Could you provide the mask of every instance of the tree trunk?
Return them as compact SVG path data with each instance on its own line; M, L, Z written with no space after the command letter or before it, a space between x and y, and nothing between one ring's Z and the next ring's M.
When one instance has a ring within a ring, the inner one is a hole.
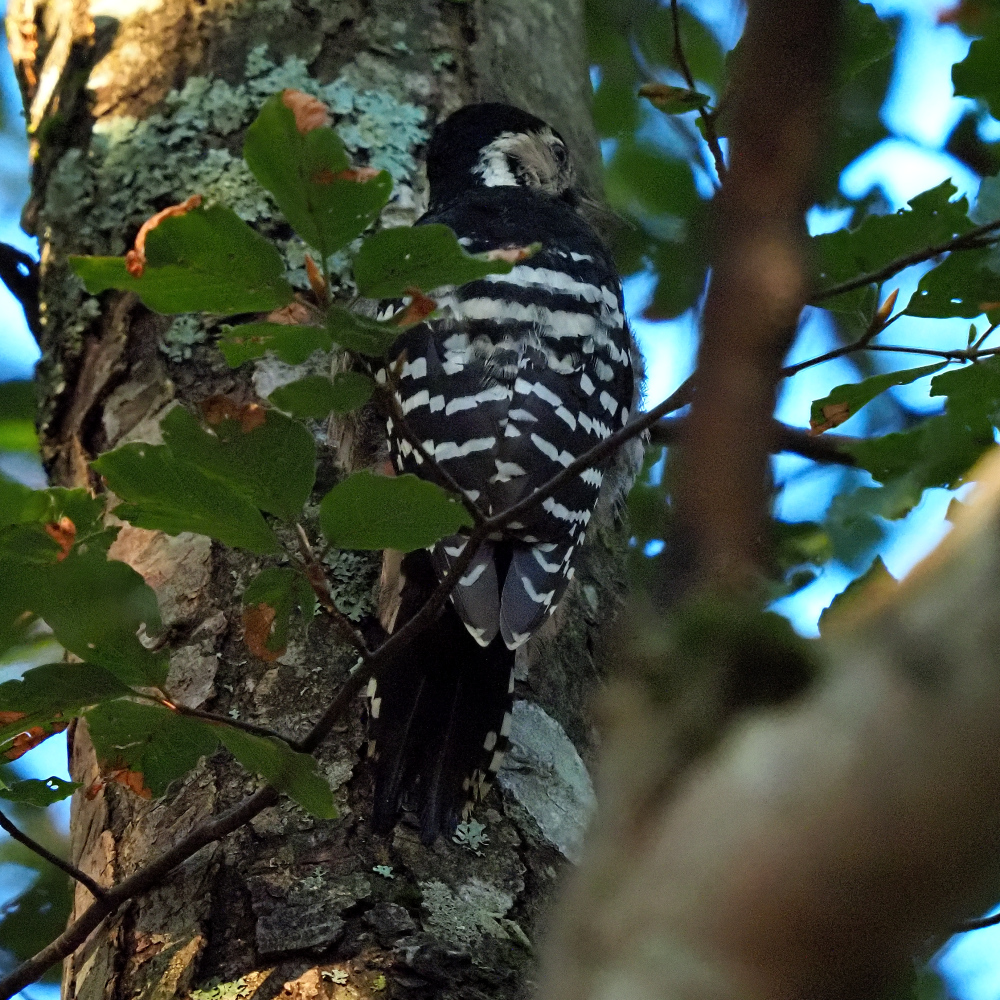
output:
M520 105L551 122L568 138L587 188L596 188L599 160L588 112L589 86L580 0L259 0L248 2L175 0L11 0L7 30L31 129L35 173L24 225L39 236L42 266L40 331L43 454L55 484L100 486L87 463L100 452L129 441L158 442L158 422L168 409L220 393L247 400L303 373L267 359L233 373L213 345L218 325L194 316L159 318L126 293L90 298L66 266L68 253L121 254L147 216L196 192L227 204L281 243L294 279L305 288L302 253L240 160L242 132L270 92L337 81L336 121L353 127L356 160L391 169L397 185L385 220L410 223L420 214L425 192L417 163L431 123L468 101L498 99ZM621 586L620 546L609 524L548 632L529 645L521 664L513 762L484 816L488 840L420 846L415 830L400 824L391 840L374 837L366 826L371 791L362 700L318 754L342 815L321 823L284 800L224 841L204 849L152 891L103 923L64 965L65 998L172 997L214 984L213 996L515 997L530 991L534 930L563 859L576 857L592 794L584 760L592 756L586 699L598 676L591 650L593 627L613 611ZM179 700L301 737L329 701L354 660L322 620L296 634L277 663L250 656L241 638L239 593L261 562L191 534L174 537L125 526L111 554L136 566L158 593L172 651L169 690ZM73 799L72 860L106 886L122 880L205 818L239 800L256 782L221 752L203 762L162 800L148 803L115 783ZM359 427L317 428L321 487L370 457ZM330 567L340 598L371 611L379 574L376 559L340 552ZM84 724L70 733L71 774L88 790L98 773ZM76 913L91 901L77 886Z

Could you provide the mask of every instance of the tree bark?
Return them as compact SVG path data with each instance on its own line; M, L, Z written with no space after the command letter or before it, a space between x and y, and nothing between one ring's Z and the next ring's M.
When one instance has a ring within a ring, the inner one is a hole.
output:
M305 288L302 253L239 160L242 131L271 91L338 82L336 120L354 127L355 156L393 171L397 190L384 221L412 222L425 200L418 160L431 123L470 100L500 99L520 105L549 121L568 138L587 188L597 190L599 159L588 111L590 89L579 0L254 0L11 0L8 33L32 135L33 187L23 221L41 242L42 452L54 484L100 488L87 463L100 452L130 441L158 442L158 422L169 408L220 393L246 400L305 373L266 359L233 373L212 344L219 326L197 317L159 318L126 294L89 297L65 265L69 253L121 254L147 216L196 192L230 205L281 245L295 281ZM65 999L169 998L215 982L219 997L516 997L530 992L534 930L564 857L576 857L592 794L583 759L593 756L586 698L599 677L591 650L595 623L611 617L622 590L621 543L610 518L551 629L530 644L520 665L513 762L484 817L489 842L420 846L415 830L400 824L391 840L375 838L365 826L371 789L362 700L318 754L342 814L336 821L318 822L284 800L223 842L205 848L156 888L104 922L64 965ZM262 562L189 534L175 537L124 526L111 554L140 570L157 592L172 649L169 688L176 700L301 736L329 702L354 660L322 621L295 633L284 656L270 664L250 656L241 638L239 594ZM72 806L72 860L104 886L119 882L210 815L236 803L256 782L221 752L202 763L161 801L147 802L111 783L92 797L77 792ZM362 425L317 427L320 489L373 456L372 434ZM340 597L364 611L373 609L378 569L373 558L340 552L329 567ZM84 723L70 739L71 773L87 789L99 775ZM74 912L85 910L90 895L77 887Z

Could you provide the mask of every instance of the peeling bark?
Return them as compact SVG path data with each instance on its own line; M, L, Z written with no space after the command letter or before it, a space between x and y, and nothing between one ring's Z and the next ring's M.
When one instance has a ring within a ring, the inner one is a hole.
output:
M425 198L418 160L427 129L437 118L474 99L508 99L548 119L568 137L589 189L597 191L599 159L588 113L589 88L579 0L452 3L447 0L142 0L12 0L8 8L9 37L32 131L35 168L25 223L38 234L42 251L41 363L43 456L55 484L100 486L86 463L102 451L129 441L158 442L158 422L169 409L221 393L247 400L305 372L268 361L231 372L212 343L219 329L208 321L154 316L128 295L87 296L65 265L70 253L122 253L146 216L197 191L234 205L253 223L279 240L294 277L302 256L238 162L242 134L263 88L341 81L346 120L359 128L358 158L389 157L397 191L386 218L412 222ZM556 833L533 799L495 796L481 817L487 837L425 849L405 823L387 841L366 830L372 776L364 757L364 708L361 700L318 754L342 817L321 823L284 800L223 842L201 851L156 889L101 925L64 966L65 999L174 998L216 982L220 997L518 997L530 991L535 930L558 871L573 833ZM355 659L321 620L293 633L286 652L275 664L254 659L241 641L239 594L262 562L189 534L175 537L125 526L111 554L135 565L157 592L172 650L168 688L180 701L300 737L331 697ZM535 748L518 782L546 765L549 734L568 733L579 752L569 785L579 790L593 751L586 703L599 678L591 648L596 625L614 612L621 593L620 539L609 519L550 631L524 651L518 691L547 722L527 729ZM72 858L104 886L125 878L207 816L233 804L257 784L221 752L205 760L161 801L145 802L115 784L73 803ZM374 453L371 427L317 427L319 490ZM378 577L374 559L344 553L329 569L337 587L362 609L372 609ZM87 787L97 775L85 723L73 729L71 771ZM350 103L365 93L382 113ZM78 888L75 911L87 907L87 892Z

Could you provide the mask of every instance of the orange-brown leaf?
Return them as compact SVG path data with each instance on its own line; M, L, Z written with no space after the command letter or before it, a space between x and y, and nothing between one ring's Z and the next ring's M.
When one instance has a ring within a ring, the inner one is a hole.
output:
M3 754L7 759L12 761L16 760L54 734L64 731L69 723L53 723L50 728L39 726L32 727L27 731L16 736L12 742L10 748Z
M262 659L269 662L276 660L285 652L285 648L275 650L268 648L267 642L270 638L276 614L275 608L265 603L261 603L244 609L242 617L244 628L244 641L252 653Z
M815 436L843 423L852 415L849 403L845 402L830 403L822 409L824 421L810 421L810 429L809 434Z
M202 401L200 405L206 420L209 424L214 426L222 423L227 420L233 420L239 422L244 433L248 433L264 424L266 420L266 410L258 404L252 403L239 403L223 395L213 395Z
M438 307L435 300L425 295L417 288L407 288L405 294L411 297L411 302L394 320L395 324L401 327L405 327L420 322L428 316Z
M266 317L267 321L283 325L304 325L313 322L315 318L315 312L305 304L297 300L282 308L271 312Z
M142 224L136 236L133 249L128 252L125 257L125 266L129 274L137 278L142 276L146 264L145 243L148 233L158 226L165 218L183 215L200 205L202 201L202 195L196 194L191 196L182 203L169 206L153 215Z
M114 772L109 776L111 780L129 789L142 798L147 799L151 799L152 795L151 791L145 784L143 772L133 771L125 769L121 769Z
M885 325L891 315L899 294L899 288L893 290L877 310L875 318L876 324L880 327Z
M25 718L27 713L16 711L0 711L0 726L5 726Z
M326 301L327 297L327 284L325 279L318 266L310 255L305 255L305 267L310 286L312 290L321 303Z
M46 532L60 547L60 553L56 561L62 561L69 553L75 541L76 530L75 525L70 518L64 516L57 522L50 522L44 526Z
M295 89L285 89L282 93L282 103L293 112L297 130L304 134L317 128L328 126L331 122L327 107L318 98Z

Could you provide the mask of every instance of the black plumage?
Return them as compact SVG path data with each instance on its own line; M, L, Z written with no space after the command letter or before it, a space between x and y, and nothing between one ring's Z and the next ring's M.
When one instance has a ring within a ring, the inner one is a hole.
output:
M473 105L458 112L437 128L427 153L431 208L418 224L446 223L471 253L539 245L542 249L509 272L433 293L439 309L429 321L406 330L390 353L397 361L396 395L408 426L486 514L498 513L527 495L628 420L635 385L619 280L609 253L575 208L572 168L561 138L541 120L505 105ZM554 611L574 573L574 564L601 487L607 460L571 479L497 538L482 544L439 621L376 678L372 693L377 769L374 820L377 829L390 829L400 802L411 788L425 841L454 824L465 800L475 798L500 764L509 730L514 652ZM466 544L458 534L403 560L390 629L405 623ZM426 461L388 421L391 460L398 471L427 475Z

